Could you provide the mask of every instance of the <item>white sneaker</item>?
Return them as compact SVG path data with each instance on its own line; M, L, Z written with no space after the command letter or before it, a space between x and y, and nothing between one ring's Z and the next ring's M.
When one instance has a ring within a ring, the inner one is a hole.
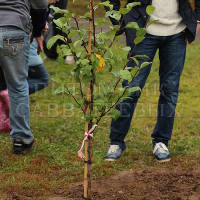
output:
M167 147L164 143L160 142L158 143L156 143L153 148L153 154L157 160L157 161L162 162L167 162L171 160L170 155L170 153Z
M70 65L75 63L75 60L73 55L69 55L71 56L67 56L64 61L64 64Z
M114 161L121 157L123 151L122 150L119 145L110 145L110 146L106 155L104 158L106 159L104 160L110 161Z

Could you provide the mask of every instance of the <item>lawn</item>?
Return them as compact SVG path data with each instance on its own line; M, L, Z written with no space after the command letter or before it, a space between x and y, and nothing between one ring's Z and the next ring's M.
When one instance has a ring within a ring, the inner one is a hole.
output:
M77 158L77 151L80 147L84 131L84 125L79 110L73 106L72 101L68 96L55 94L56 89L61 86L52 80L56 77L66 77L71 76L71 70L72 66L65 65L61 62L53 61L46 61L45 64L51 77L51 82L48 88L36 94L32 95L30 99L31 105L31 125L36 141L32 150L27 156L16 156L12 154L12 147L8 134L1 134L0 137L0 199L6 196L14 199L15 196L25 196L31 199L47 199L47 196L66 190L71 183L81 181L83 177L83 163ZM151 133L154 127L156 119L156 110L159 93L159 78L158 73L159 69L158 56L156 56L153 67L142 96L137 107L132 125L126 140L127 146L127 150L121 159L115 163L106 163L103 158L109 144L109 134L110 118L108 117L103 120L95 134L93 146L94 151L93 156L93 178L104 177L116 174L121 171L137 167L144 169L157 165L154 161L151 151ZM174 160L181 158L185 164L193 162L198 162L200 155L200 98L199 89L200 81L199 77L200 73L200 42L188 46L186 62L185 67L181 81L179 98L172 141L170 144L170 149ZM107 80L106 69L101 81ZM115 45L116 55L120 44ZM72 81L72 86L76 91L76 86ZM83 1L83 9L87 6ZM120 62L116 68L122 67ZM126 56L122 56L123 62Z
M0 162L0 194L13 194L13 193L30 196L44 196L57 191L61 188L66 189L70 183L82 180L83 170L83 165L77 157L77 151L80 146L82 137L84 132L84 127L77 108L72 106L72 100L63 95L55 95L54 92L57 86L52 80L50 86L43 91L31 96L31 125L36 138L36 142L33 149L28 156L14 156L11 152L11 145L8 134L0 134L0 149L1 153ZM110 119L106 118L101 124L95 135L94 141L93 170L93 178L111 175L123 170L129 169L138 166L142 168L150 167L155 165L154 161L151 154L151 140L150 135L153 129L156 118L156 105L158 98L158 59L156 58L148 81L138 105L131 129L126 140L128 148L123 157L118 162L111 164L104 161L103 158L109 144L109 131ZM200 44L196 43L188 47L186 63L181 82L180 94L173 136L170 148L174 159L180 157L184 158L186 163L196 159L200 156L200 120L199 87L200 83L199 74L199 58ZM67 66L57 62L49 61L45 63L51 78L58 76L66 77L70 75L71 66ZM106 80L106 72L104 77Z

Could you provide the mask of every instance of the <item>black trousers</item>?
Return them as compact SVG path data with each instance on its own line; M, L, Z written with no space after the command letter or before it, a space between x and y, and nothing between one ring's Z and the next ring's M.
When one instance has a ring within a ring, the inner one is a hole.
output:
M0 66L0 92L6 89L7 87L4 76L3 72Z
M44 40L44 51L47 57L52 59L56 59L58 58L57 47L58 46L64 44L64 42L60 40L58 40L49 50L47 47L48 38L53 36L57 35L61 35L65 36L65 34L60 30L57 27L52 21L52 18L49 22L49 32L45 34L45 38L47 38L47 39ZM65 9L67 8L68 0L60 0L59 2L54 5L55 6L61 9ZM63 16L61 15L63 14L53 14L53 19L57 19ZM50 12L51 14L51 11Z

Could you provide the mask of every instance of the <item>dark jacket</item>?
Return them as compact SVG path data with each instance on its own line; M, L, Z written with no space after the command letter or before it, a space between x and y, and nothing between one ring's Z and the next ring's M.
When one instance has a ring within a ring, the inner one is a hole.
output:
M186 24L187 28L185 32L187 38L189 42L192 42L195 38L196 32L197 20L200 20L200 0L194 0L195 2L195 9L193 10L189 2L191 0L179 0L179 12L182 18L183 18L183 22ZM147 23L148 17L146 13L146 8L147 6L152 4L152 0L128 0L127 3L136 2L141 2L141 5L134 8L128 14L123 17L123 22L125 26L128 22L134 21L137 22L140 27L145 27ZM120 0L110 0L110 3L113 4L114 8L114 10L119 10L120 8ZM112 21L115 25L116 21L113 20ZM134 32L132 29L132 34L134 34Z
M31 20L32 18L33 32L33 36L35 37L40 36L46 22L46 11L48 4L48 0L0 0L0 26L14 26L19 28L23 30L28 33L31 31ZM31 17L30 19L30 15L31 13Z

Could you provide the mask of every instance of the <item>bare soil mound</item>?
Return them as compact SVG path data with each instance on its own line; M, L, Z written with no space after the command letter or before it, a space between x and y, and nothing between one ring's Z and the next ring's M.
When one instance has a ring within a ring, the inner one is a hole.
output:
M92 186L92 199L97 200L200 200L200 165L190 166L192 167L173 166L159 165L161 166L152 167L148 169L143 170L137 169L132 170L123 172L115 176L93 181ZM83 192L82 183L73 185L65 194L64 197L58 197L50 198L50 200L59 200L63 199L72 200L81 200Z

